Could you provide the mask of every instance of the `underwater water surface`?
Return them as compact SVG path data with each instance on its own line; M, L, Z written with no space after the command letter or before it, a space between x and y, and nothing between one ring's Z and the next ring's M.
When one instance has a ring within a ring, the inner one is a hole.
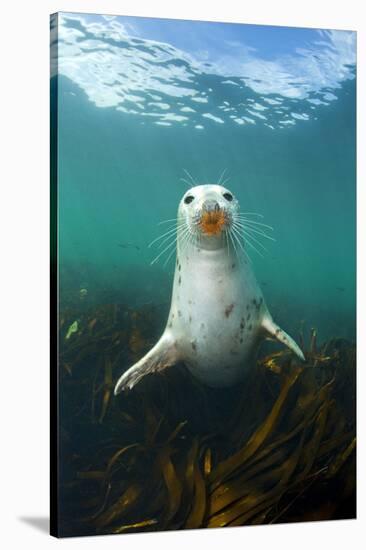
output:
M51 21L52 100L57 101L58 141L58 254L60 318L64 318L61 351L75 336L64 331L87 312L115 303L115 319L129 310L133 325L135 312L147 307L159 313L152 315L149 335L159 335L169 307L175 263L171 248L156 263L150 264L163 248L148 245L170 226L160 222L175 218L179 201L189 185L222 182L238 197L242 211L260 214L260 221L271 226L274 240L259 239L245 244L257 278L274 319L294 337L315 327L319 343L338 337L354 343L356 332L356 222L355 93L356 81L355 32L333 31L75 14L57 14ZM127 365L121 361L114 372L119 375ZM88 313L89 330L94 328L94 316ZM136 359L141 350L134 336Z

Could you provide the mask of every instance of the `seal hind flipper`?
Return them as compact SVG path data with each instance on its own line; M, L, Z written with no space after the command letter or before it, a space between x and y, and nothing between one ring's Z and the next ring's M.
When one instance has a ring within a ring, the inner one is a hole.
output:
M118 394L122 391L128 389L132 389L145 375L164 370L166 368L175 364L178 360L177 351L173 341L164 333L163 335L154 347L141 359L137 363L131 367L120 377L115 386L114 391L114 395Z
M262 322L262 328L264 329L268 336L277 340L287 346L290 350L294 352L296 356L300 358L302 361L306 361L304 355L302 351L298 345L291 336L290 336L276 324L270 316L265 316Z

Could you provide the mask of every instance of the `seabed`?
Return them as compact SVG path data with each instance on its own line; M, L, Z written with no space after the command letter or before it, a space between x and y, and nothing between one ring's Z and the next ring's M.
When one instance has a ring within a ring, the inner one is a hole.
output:
M248 382L232 389L212 390L193 379L182 364L147 377L131 391L113 397L114 384L123 371L150 349L163 328L158 309L150 305L135 310L116 304L88 307L67 307L60 315L59 391L60 395L60 534L64 536L202 528L353 518L356 514L356 456L355 447L356 351L354 343L338 338L318 345L314 328L306 339L299 334L301 347L305 350L306 364L300 364L285 348L260 356Z

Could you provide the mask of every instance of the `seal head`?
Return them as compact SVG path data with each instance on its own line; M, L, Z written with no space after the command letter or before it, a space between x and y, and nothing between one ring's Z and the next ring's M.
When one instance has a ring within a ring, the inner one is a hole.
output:
M178 210L178 226L183 228L190 233L194 240L199 241L201 248L210 250L224 247L227 243L225 238L232 225L234 218L239 212L239 205L237 201L229 190L219 185L201 185L188 190L180 202Z

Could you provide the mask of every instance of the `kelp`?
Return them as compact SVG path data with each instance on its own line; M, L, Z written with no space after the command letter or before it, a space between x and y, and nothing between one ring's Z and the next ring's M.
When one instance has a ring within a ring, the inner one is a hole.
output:
M316 329L311 329L308 345L303 332L300 337L307 361L301 364L285 349L260 356L246 382L231 389L213 390L192 378L182 364L146 378L132 391L113 397L114 383L123 370L149 349L162 323L157 311L149 305L136 311L111 304L82 312L69 310L62 315L60 326L60 379L61 525L65 534L90 534L218 527L346 517L355 516L355 345L337 337L319 346ZM71 334L67 331L77 319L77 331Z

